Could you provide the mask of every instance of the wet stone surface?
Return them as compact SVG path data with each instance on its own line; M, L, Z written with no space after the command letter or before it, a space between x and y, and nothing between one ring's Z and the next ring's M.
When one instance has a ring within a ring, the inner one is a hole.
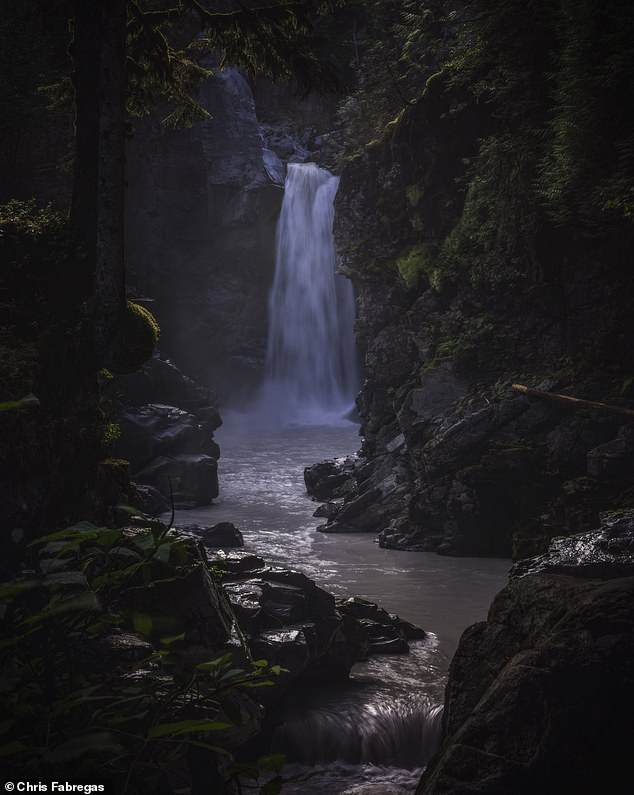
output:
M607 579L634 575L634 511L602 514L602 527L598 530L574 535L570 537L554 540L546 554L521 561L512 568L510 577L523 577L527 575L545 573L559 573L579 577L598 578Z

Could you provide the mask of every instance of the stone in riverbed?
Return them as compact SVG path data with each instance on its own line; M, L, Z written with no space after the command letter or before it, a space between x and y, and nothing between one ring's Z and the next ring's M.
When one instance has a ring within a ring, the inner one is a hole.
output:
M170 506L169 500L157 489L152 486L144 484L134 484L135 492L135 497L134 502L141 512L150 516L157 516L169 510Z
M356 458L351 456L350 457L323 461L306 468L304 472L304 480L308 494L315 497L319 500L329 500L343 496L351 491L355 482L353 477Z
M174 500L177 507L193 507L210 504L219 494L219 489L217 471L217 460L211 456L201 453L197 454L182 454L171 457L163 456L155 459L143 470L133 476L134 481L139 484L152 486L164 494L169 494L169 484L171 480L173 490Z
M337 514L341 507L341 503L328 502L321 505L317 508L313 514L314 517L321 518L325 518L329 520L333 518Z
M213 547L231 548L243 546L244 542L241 531L231 522L222 522L212 526L208 526L195 524L181 525L178 529L186 533L196 535L200 537L205 545Z
M368 639L371 653L405 653L408 649L407 641L426 638L426 634L424 630L389 613L374 603L358 597L336 600L337 609L341 614L355 619L365 629Z

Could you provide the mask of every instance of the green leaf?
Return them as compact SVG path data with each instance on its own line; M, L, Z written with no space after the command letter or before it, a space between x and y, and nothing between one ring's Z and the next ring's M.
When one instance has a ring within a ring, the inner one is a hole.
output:
M158 560L166 564L169 562L171 551L171 546L172 546L170 542L164 542L159 545L154 553L153 557Z
M43 579L29 579L31 580L14 581L5 585L0 585L0 600L10 600L21 593L35 588L42 587L43 583Z
M280 776L276 776L276 777L267 782L260 790L260 795L279 795L282 789L283 784L283 780Z
M46 763L51 764L69 761L90 754L110 754L114 752L120 752L122 749L110 732L98 732L87 734L73 739L58 746L45 755L44 760Z
M241 669L237 668L233 668L225 672L219 679L220 682L223 682L227 680L236 679L244 677L248 673Z
M207 671L211 672L230 662L232 659L232 653L226 653L220 657L213 659L213 660L201 663L196 666L196 669L202 671Z
M144 636L148 636L151 635L153 623L152 617L146 613L134 612L131 617L135 631Z
M248 764L237 763L232 765L228 772L231 777L250 778L256 781L258 780L261 772L257 766Z
M270 680L263 680L261 681L255 681L245 682L240 684L241 687L250 688L256 688L268 686L274 686L274 682Z
M283 754L275 754L262 756L257 760L258 766L262 769L279 774L286 763L286 756Z
M23 409L35 407L40 407L40 401L34 394L30 393L18 400L12 401L7 401L0 403L0 411L7 411Z
M19 741L13 741L1 747L0 748L0 757L6 757L15 755L23 753L29 750L27 746L23 743Z
M224 722L209 720L186 720L176 722L159 724L153 727L149 733L149 737L154 738L187 734L196 732L220 731L233 727L229 724Z
M155 540L151 532L144 532L133 535L130 540L133 545L142 551L147 551L155 548L156 544Z
M169 646L177 642L182 641L185 637L185 633L181 633L181 634L163 637L164 638L160 638L160 643L165 646Z
M57 600L52 600L44 610L31 616L25 622L26 625L30 625L37 624L48 619L48 618L74 612L101 612L102 608L96 596L92 591L89 591Z
M252 662L252 665L257 668L263 668L267 666L268 665L268 661L263 659L259 659Z
M188 740L189 744L197 746L214 752L218 754L229 756L232 754L226 749L221 747L206 743L196 740Z

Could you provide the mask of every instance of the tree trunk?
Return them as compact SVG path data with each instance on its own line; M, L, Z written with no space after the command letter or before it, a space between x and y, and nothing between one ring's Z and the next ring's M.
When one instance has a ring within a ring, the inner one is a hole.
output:
M97 182L100 104L100 74L102 31L102 5L100 0L75 0L74 19L74 32L71 48L74 64L72 78L75 94L75 149L74 176L71 209L71 222L85 245L92 265L95 258L97 218Z
M588 409L603 412L614 413L629 417L634 419L634 410L628 408L600 402L587 400L557 393L553 393L529 387L521 384L515 383L510 387L514 390L526 395L548 401L555 402L565 405L571 408Z
M93 326L95 347L98 358L106 354L125 306L124 227L125 161L126 40L126 0L102 0L103 12L100 82L101 104L99 118L99 137L97 191L95 286L95 301L93 313Z
M89 266L94 269L94 288L90 309L91 319L93 356L98 367L103 364L125 305L124 235L126 48L126 0L76 0L73 45L76 113L75 126L75 166L71 214L71 220L87 249Z

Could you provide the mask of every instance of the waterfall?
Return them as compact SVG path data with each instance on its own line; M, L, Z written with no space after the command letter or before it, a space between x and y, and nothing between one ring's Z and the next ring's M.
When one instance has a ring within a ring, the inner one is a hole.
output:
M340 761L355 764L368 763L406 768L416 768L425 765L439 746L441 735L442 707L425 702L407 703L396 701L390 704L384 703L367 704L353 711L330 708L315 709L300 718L289 719L276 729L273 738L273 749L283 751L291 761L312 765Z
M314 164L304 164L289 164L281 213L278 224L275 276L269 299L269 331L265 380L260 399L279 420L309 424L344 415L352 408L358 384L357 364L353 330L354 298L351 282L336 273L336 255L333 233L334 202L340 179Z

